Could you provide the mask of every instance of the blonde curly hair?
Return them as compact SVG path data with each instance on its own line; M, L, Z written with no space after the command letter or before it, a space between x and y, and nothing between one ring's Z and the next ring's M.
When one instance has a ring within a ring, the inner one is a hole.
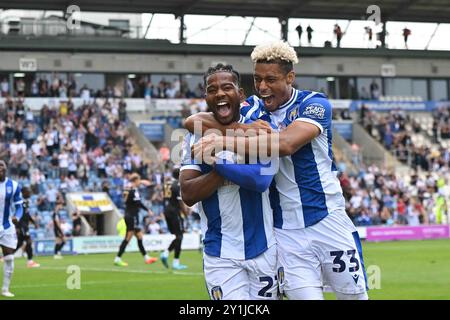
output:
M282 61L294 64L298 63L298 58L294 48L287 43L283 41L275 41L267 44L259 45L255 47L251 54L251 58L254 63L265 61L277 61L282 60Z

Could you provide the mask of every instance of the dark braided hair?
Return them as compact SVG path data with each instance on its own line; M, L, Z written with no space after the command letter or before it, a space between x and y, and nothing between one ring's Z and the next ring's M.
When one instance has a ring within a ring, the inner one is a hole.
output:
M204 84L206 88L207 82L207 78L213 74L219 72L228 72L232 74L235 78L236 83L239 88L240 84L240 74L235 70L234 70L232 65L225 65L221 63L220 63L216 65L216 66L208 68L204 75Z

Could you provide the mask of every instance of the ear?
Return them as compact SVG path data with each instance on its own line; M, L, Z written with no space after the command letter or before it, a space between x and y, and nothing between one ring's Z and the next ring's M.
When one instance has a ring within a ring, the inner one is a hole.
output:
M245 99L244 89L243 88L239 88L239 94L240 100L242 103Z
M287 75L287 81L289 85L292 85L294 83L295 79L295 73L294 71L290 71Z

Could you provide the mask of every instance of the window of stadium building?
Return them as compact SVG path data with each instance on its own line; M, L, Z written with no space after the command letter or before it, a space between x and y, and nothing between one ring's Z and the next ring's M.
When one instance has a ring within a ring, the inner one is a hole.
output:
M305 76L303 77L297 76L296 79L294 86L301 90L308 90L315 91L319 91L319 89L317 85L317 78L315 77L311 77Z
M333 77L328 77L328 79L333 81L327 81L327 78L323 78L308 76L297 76L294 85L297 89L302 90L308 90L320 92L324 93L333 98L335 97L335 88L334 84L335 78Z
M26 96L47 97L54 97L65 98L70 96L74 97L78 97L82 95L83 91L87 92L88 91L93 94L96 92L105 88L105 75L98 73L77 73L55 72L38 72L36 73L23 73L23 76L19 77L14 77L13 83L15 91L14 94L17 95L20 87L24 87ZM19 82L24 81L24 86Z
M412 96L414 95L413 88L413 80L409 78L388 78L386 79L385 80L385 90L386 96Z
M441 79L439 80L432 80L430 81L431 97L432 100L440 101L441 100L447 100L449 99L448 92L448 84L447 80Z
M181 84L182 84L182 88L183 94L187 97L194 97L198 98L203 97L203 75L187 74L181 76L182 81Z
M428 91L428 87L427 80L425 79L413 79L412 82L412 91L414 96L418 96L422 98L424 100L428 100L429 98Z
M364 100L377 100L383 94L382 89L382 80L381 78L373 77L358 77L357 80L357 90L359 99Z
M315 77L307 76L297 76L294 85L298 90L308 90L322 92L326 94L331 98L342 99L353 99L357 98L355 83L355 77L334 77L332 76L324 78Z

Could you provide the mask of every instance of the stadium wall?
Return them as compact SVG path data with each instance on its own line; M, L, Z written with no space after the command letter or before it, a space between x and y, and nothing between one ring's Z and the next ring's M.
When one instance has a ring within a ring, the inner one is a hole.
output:
M360 110L364 104L369 109L374 111L387 112L394 110L399 110L415 112L430 112L438 108L450 106L450 101L408 101L406 97L395 97L395 100L359 100L337 99L329 99L334 109L349 109L350 113ZM151 120L144 118L151 115L169 115L173 113L179 113L185 108L200 102L204 99L193 98L195 99L161 99L125 98L127 112L140 113L139 115L132 115L134 121L140 117L144 120ZM35 97L25 97L25 104L33 111L39 111L45 105L52 107L59 107L60 101L67 101L67 98ZM76 108L82 105L85 101L81 98L72 98L71 100ZM96 101L100 104L104 103L105 98L97 98ZM4 104L5 98L0 97L0 104ZM95 98L91 98L89 102L93 102Z
M122 53L88 53L31 51L0 51L0 70L13 72L26 70L20 70L20 59L35 59L35 67L37 72L47 71L54 72L96 72L119 73L186 73L203 74L208 67L219 62L232 64L242 74L253 74L253 67L249 55L228 55L224 52L220 55L202 54L144 53L140 54ZM301 75L328 76L332 75L353 76L381 76L383 65L395 65L395 77L416 77L447 78L450 73L450 63L449 59L425 58L384 57L364 56L357 57L327 56L323 55L311 57L304 57L299 51L300 62L296 67L296 72Z
M68 240L62 251L63 254L79 254L102 253L116 253L123 239L121 236L114 235L112 236L97 236L75 237ZM160 251L166 249L175 237L174 235L168 234L160 234L156 235L144 235L143 240L144 247L149 251ZM39 239L34 241L34 252L38 255L52 255L54 252L54 239ZM200 235L196 233L187 233L183 235L182 250L197 250L201 248ZM134 236L127 246L127 252L137 252L139 251L136 239Z

